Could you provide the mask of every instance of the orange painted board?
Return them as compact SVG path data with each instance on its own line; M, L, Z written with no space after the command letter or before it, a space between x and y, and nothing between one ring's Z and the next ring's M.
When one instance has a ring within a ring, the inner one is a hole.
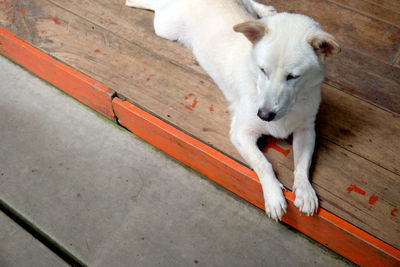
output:
M54 59L50 56L34 47L30 44L20 39L10 32L4 29L0 28L0 53L29 70L43 79L64 91L73 97L97 111L110 119L114 119L114 114L111 101L115 94L109 87L97 81Z
M113 102L114 110L120 124L127 128L136 135L147 141L173 157L187 165L260 208L264 209L262 190L256 174L251 170L198 140L176 129L167 123L144 111L129 102L114 97ZM288 201L288 209L283 221L359 265L366 266L400 266L400 251L348 223L325 210L320 209L318 215L311 217L302 214L293 206L294 194L286 189L285 194Z

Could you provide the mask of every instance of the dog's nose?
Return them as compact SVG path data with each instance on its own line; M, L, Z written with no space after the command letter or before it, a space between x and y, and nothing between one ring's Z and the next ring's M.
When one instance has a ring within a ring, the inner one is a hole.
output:
M262 108L258 110L257 116L263 120L268 122L273 120L275 118L276 114L277 113L271 112L270 111L266 109L262 109Z

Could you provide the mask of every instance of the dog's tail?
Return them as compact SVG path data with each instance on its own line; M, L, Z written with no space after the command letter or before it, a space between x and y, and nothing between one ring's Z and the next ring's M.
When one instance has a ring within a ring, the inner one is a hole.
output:
M163 0L126 0L126 6L138 8L142 9L146 9L155 11L156 8L160 5Z

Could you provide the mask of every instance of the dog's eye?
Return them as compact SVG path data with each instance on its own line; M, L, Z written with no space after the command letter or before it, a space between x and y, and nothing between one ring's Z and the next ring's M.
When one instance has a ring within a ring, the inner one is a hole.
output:
M290 74L288 76L287 74L286 80L288 81L289 80L296 79L300 77L300 75L296 75Z

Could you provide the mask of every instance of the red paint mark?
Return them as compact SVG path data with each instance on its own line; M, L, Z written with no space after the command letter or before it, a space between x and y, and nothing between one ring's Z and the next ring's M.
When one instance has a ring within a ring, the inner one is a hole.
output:
M349 194L353 191L362 195L365 195L366 193L365 191L353 184L351 184L347 189L347 190Z
M20 13L23 14L27 11L23 9L20 9Z
M147 76L146 81L150 81L150 78L148 77Z
M213 112L214 110L214 108L212 104L209 108L210 112Z
M398 215L394 214L398 212L398 210L399 209L395 208L391 211L391 216L395 216L394 217Z
M58 24L56 25L60 24L59 20L55 18L53 20L55 24Z
M98 49L97 49L93 52L98 53L102 52Z
M285 156L286 156L290 153L290 149L286 150L276 145L276 141L278 141L274 138L271 138L269 142L265 148L264 148L263 152L267 153L270 148L271 148L281 153Z
M185 95L185 100L186 100L191 97L195 95L192 93L188 94L186 97Z
M191 105L185 105L185 109L186 107L187 109L192 111L197 105L198 101L197 103L197 98L195 97L193 93L188 94L187 97L186 95L184 99L187 100L190 98L194 97L193 101Z
M378 199L378 197L374 195L372 195L369 200L369 204L374 205L375 203Z

